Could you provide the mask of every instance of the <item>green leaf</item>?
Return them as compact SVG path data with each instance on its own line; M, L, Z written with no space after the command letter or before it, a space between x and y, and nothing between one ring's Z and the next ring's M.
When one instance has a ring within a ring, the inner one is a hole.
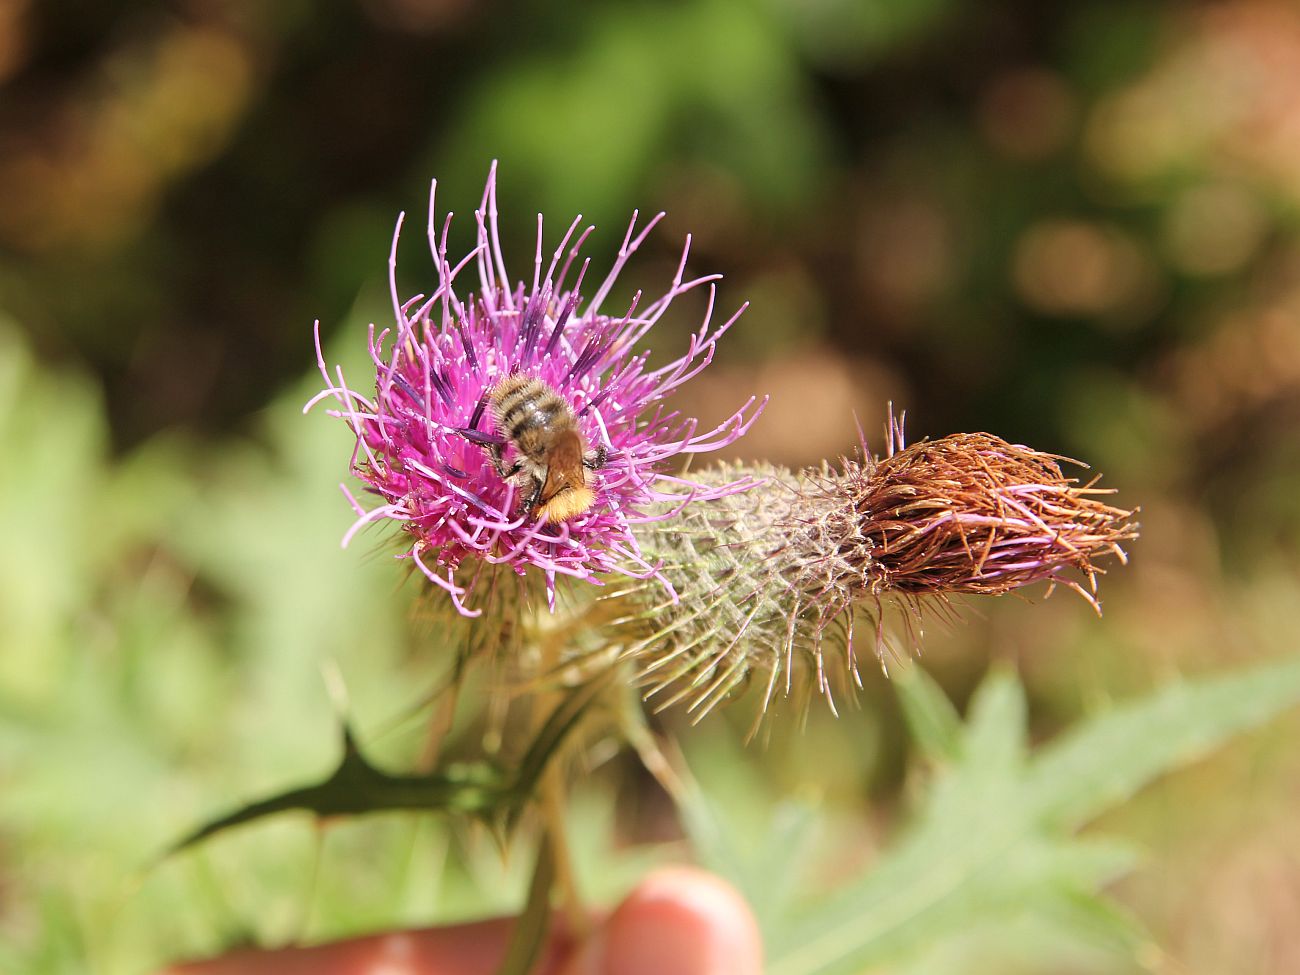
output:
M1081 891L1099 889L1119 879L1135 867L1140 859L1140 852L1134 844L1126 840L1109 837L1073 837L1059 850L1056 864L1057 878L1063 887Z
M1072 836L1075 827L1125 799L1152 778L1197 758L1236 733L1258 725L1300 701L1300 658L1287 658L1248 671L1176 685L1096 717L1024 761L1024 695L1010 673L996 670L974 695L967 724L955 742L938 706L921 678L910 677L898 690L915 723L926 729L925 753L957 757L955 762L937 774L911 826L865 877L812 906L771 944L770 974L858 973L876 965L897 968L926 951L994 922L1035 915L1048 917L1077 938L1110 947L1133 963L1148 939L1137 924L1097 891L1130 868L1136 855L1127 844Z
M503 774L488 763L463 763L426 775L391 775L371 765L360 752L349 730L345 726L343 757L335 771L318 784L292 789L247 805L200 827L172 846L163 856L183 851L221 832L283 812L296 810L309 812L319 817L354 815L380 811L403 810L457 812L475 815L486 815L504 806L511 791Z
M338 768L318 784L291 789L251 804L203 825L168 849L164 856L180 852L226 830L283 812L300 810L322 817L400 810L451 812L484 817L505 814L507 826L512 829L524 804L533 795L543 771L601 690L611 681L613 671L607 670L565 694L538 732L512 777L488 762L457 763L431 773L419 775L394 775L376 768L361 753L348 726L343 727L343 755Z
M729 815L706 795L692 779L676 797L683 827L703 866L729 880L742 894L768 938L779 929L788 914L805 855L819 819L820 810L815 802L786 800L773 804L770 796L760 794L756 783L739 775L730 782L731 800L771 811L770 817L759 825L760 837L742 829L735 815ZM781 877L784 883L772 884L772 877Z
M965 737L965 749L968 765L980 771L984 777L994 777L1020 765L1025 751L1024 732L1027 707L1022 687L1012 670L1000 667L993 669L972 698Z
M1117 708L1082 725L1041 750L1032 763L1025 796L1039 814L1069 824L1079 824L1126 800L1147 782L1166 771L1195 761L1236 733L1258 726L1300 700L1300 655L1260 665L1226 676L1175 683L1144 699Z
M894 677L893 682L906 721L913 740L923 754L932 761L943 763L956 763L961 757L961 723L958 713L939 685L920 665L913 663L906 666Z
M1152 940L1139 920L1123 907L1111 899L1097 894L1078 891L1065 891L1044 901L1042 905L1043 913L1083 942L1104 949L1115 955L1125 955L1135 958L1152 946Z

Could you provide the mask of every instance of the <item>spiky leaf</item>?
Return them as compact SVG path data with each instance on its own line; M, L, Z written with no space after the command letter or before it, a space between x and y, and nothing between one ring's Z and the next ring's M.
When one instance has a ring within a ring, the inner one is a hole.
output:
M1288 658L1238 673L1181 683L1095 717L1031 754L1025 752L1023 694L1009 673L997 671L979 688L958 740L950 737L936 695L941 693L920 671L895 685L914 726L926 729L925 750L952 763L937 772L909 829L864 878L818 903L772 935L770 972L780 975L863 972L883 965L895 972L925 951L986 925L1035 914L1046 916L1075 935L1135 959L1146 939L1136 921L1097 891L1132 867L1134 852L1127 844L1074 836L1076 827L1123 801L1156 776L1190 762L1237 733L1262 723L1300 701L1300 658Z

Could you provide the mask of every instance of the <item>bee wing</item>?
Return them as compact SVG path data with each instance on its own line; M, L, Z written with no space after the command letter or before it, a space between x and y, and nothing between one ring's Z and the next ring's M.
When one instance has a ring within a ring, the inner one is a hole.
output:
M569 431L558 437L547 454L547 469L546 478L541 495L541 499L544 503L566 488L586 487L583 463L584 450L581 438L576 431Z

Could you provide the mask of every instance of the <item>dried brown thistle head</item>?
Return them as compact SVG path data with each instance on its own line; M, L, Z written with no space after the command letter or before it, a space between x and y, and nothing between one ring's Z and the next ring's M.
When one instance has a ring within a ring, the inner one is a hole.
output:
M1096 478L1082 485L1062 472L1058 457L1010 443L984 432L919 442L871 464L846 467L845 476L873 563L870 572L872 591L922 595L962 593L1001 594L1041 580L1068 585L1099 609L1095 596L1098 555L1113 555L1126 562L1120 542L1136 536L1130 512L1104 503L1099 497L1112 492L1096 487ZM1065 573L1078 569L1087 587Z

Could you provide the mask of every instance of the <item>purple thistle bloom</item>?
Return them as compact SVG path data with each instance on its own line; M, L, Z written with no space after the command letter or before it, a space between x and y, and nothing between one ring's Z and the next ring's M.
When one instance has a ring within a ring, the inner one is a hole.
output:
M643 306L639 290L623 315L606 315L601 308L625 265L664 214L638 229L635 212L612 268L588 300L581 294L591 259L574 266L592 226L579 233L579 215L546 261L539 213L531 281L511 284L499 243L494 162L476 218L477 247L453 265L446 257L450 212L439 230L434 219L435 180L431 189L427 233L438 282L430 294L400 299L395 280L397 246L404 215L398 218L388 265L395 326L369 332L369 351L377 372L372 396L349 387L339 367L331 374L323 356L316 322L316 354L326 386L305 408L329 397L339 404L330 413L343 419L357 435L350 468L381 501L369 509L343 488L358 517L342 541L345 546L363 525L386 519L400 523L411 541L404 553L432 583L447 591L460 614L479 615L466 604L477 582L503 564L522 576L533 565L544 574L548 602L553 606L558 575L593 582L609 571L664 581L639 547L633 527L667 518L689 501L715 499L752 486L752 479L707 487L664 472L676 457L726 447L746 432L764 406L754 398L708 432L664 404L668 396L710 364L718 341L746 308L714 326L716 274L684 280L690 236L666 294ZM594 498L590 506L563 521L553 522L522 504L527 491L497 471L493 450L512 456L515 448L496 426L487 400L495 384L514 374L541 380L570 406L584 445L605 451L605 463L587 476ZM652 370L638 344L679 296L702 286L708 287L707 311L681 358ZM472 262L478 270L478 289L460 296L456 280Z

